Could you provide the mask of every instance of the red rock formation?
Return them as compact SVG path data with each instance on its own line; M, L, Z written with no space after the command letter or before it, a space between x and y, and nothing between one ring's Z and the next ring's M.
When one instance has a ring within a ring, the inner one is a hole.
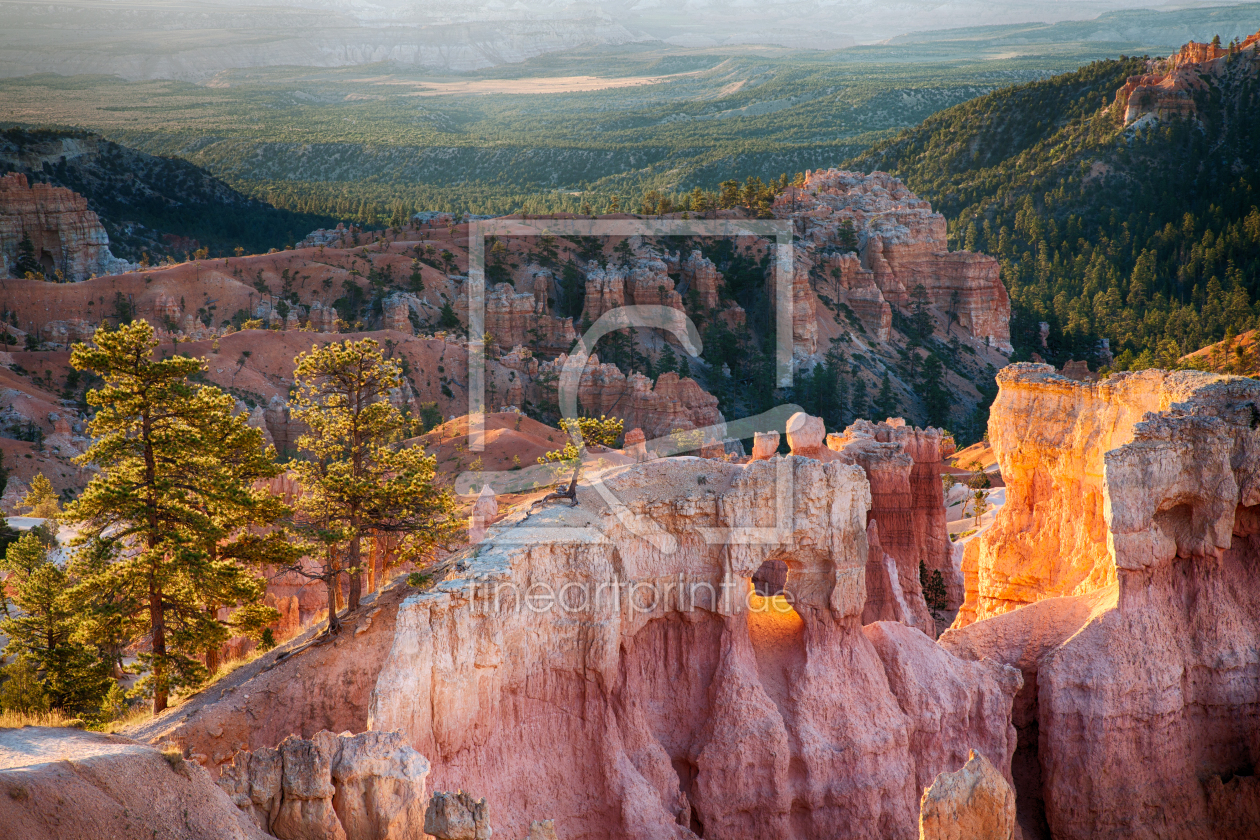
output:
M97 273L107 274L117 262L109 252L107 235L96 214L88 208L86 198L70 190L41 183L30 185L24 174L12 173L0 177L0 276L6 276L14 271L18 247L24 236L29 236L34 247L34 256L49 277L59 270L68 281L79 281Z
M879 539L878 521L871 517L867 527L868 555L866 570L866 599L861 621L865 625L880 621L892 621L913 625L920 620L910 608L900 584L900 576L896 559L884 551Z
M386 840L422 837L426 798L425 783L429 770L428 762L393 732L334 733L322 731L307 739L290 736L274 748L237 752L231 764L224 766L218 782L239 809L263 831L280 838L339 838L343 840Z
M868 329L877 341L887 342L891 334L891 308L874 279L874 273L862 266L857 252L831 253L820 254L825 287L833 299L848 305Z
M578 406L591 415L604 415L624 419L626 428L640 428L649 440L665 436L676 430L690 430L719 424L723 422L717 399L702 389L694 380L669 372L660 375L654 385L647 377L634 372L628 379L614 364L600 364L597 356L592 355L581 377L578 392ZM548 396L535 401L558 404L553 376L557 377L569 358L562 353L555 361L540 365L540 379L550 381Z
M628 302L637 305L646 305L665 306L682 310L682 300L675 288L673 279L668 276L666 264L660 259L652 257L638 260L629 272L626 285Z
M779 433L775 431L755 433L753 449L751 456L751 460L768 460L777 454L779 446Z
M489 806L485 798L478 800L462 790L456 793L435 791L425 811L423 826L424 833L438 840L488 840L494 833L490 823ZM540 824L535 820L531 825L530 840L534 837L533 826Z
M7 792L0 800L0 835L15 840L90 840L94 838L193 837L208 840L267 840L270 836L255 827L197 763L117 735L64 728L25 727L0 729L0 770Z
M1097 384L1068 381L1047 366L1015 365L1000 374L1001 391L991 416L991 436L1007 481L1007 500L968 579L978 581L977 614L998 614L948 633L941 644L962 654L1010 662L1035 675L1036 695L1017 701L1016 715L1036 720L1035 746L1020 747L1034 750L1047 826L1055 838L1222 837L1236 815L1257 807L1255 784L1229 784L1235 776L1251 778L1260 741L1260 708L1250 687L1260 676L1260 605L1251 592L1260 557L1260 448L1256 436L1260 382L1188 371L1117 374Z
M583 320L594 322L606 312L624 306L626 302L626 286L627 271L619 265L611 265L606 269L600 268L597 262L590 262L586 270L586 278Z
M91 340L97 326L81 318L71 319L47 322L39 327L39 336L45 350L68 349L72 343Z
M689 290L695 289L703 311L717 308L719 303L718 288L722 281L722 277L712 262L703 256L699 250L693 250L686 260L681 263L681 269L683 280L688 283Z
M814 417L804 412L795 412L788 420L786 427L786 438L792 455L807 457L826 462L837 459L833 452L824 445L826 435L824 421L819 417Z
M839 435L828 435L827 446L866 471L872 494L871 519L878 523L881 547L896 560L900 587L916 626L935 636L935 625L925 603L919 578L920 563L929 571L940 571L946 583L950 610L956 610L962 602L962 582L952 560L952 546L948 539L947 520L941 474L944 458L953 453L952 442L937 428L920 429L906 426L903 420L874 423L860 419ZM896 615L899 606L885 602L872 607L872 617ZM870 601L882 601L884 594L868 590Z
M1107 543L1104 466L1106 453L1132 440L1134 427L1146 412L1166 409L1178 396L1164 384L1178 383L1159 371L1119 374L1097 383L1078 382L1056 375L1052 367L1041 365L1010 365L997 375L1000 391L990 415L989 435L1006 487L1006 502L992 526L969 545L962 564L967 597L957 619L957 627L1045 598L1086 593L1116 583L1116 569Z
M398 331L408 335L415 334L410 318L410 307L406 301L400 297L391 296L382 302L383 316L383 325L385 329Z
M337 316L336 310L331 307L326 307L318 301L313 301L309 308L308 323L311 328L318 332L334 333L338 330L336 326Z
M544 507L511 527L499 526L466 562L463 574L407 601L400 613L395 642L374 691L371 726L401 732L432 762L435 788L472 790L494 804L496 834L520 838L537 818L552 818L557 835L570 838L834 837L837 825L855 839L914 836L922 788L978 748L1003 769L1014 746L1008 708L1020 681L1014 669L953 658L920 632L892 622L859 627L865 592L867 481L854 466L792 457L740 465L695 459L662 459L604 476L602 490L579 485L577 506ZM795 609L773 613L750 593L752 578L764 563L782 561L789 569L784 588ZM703 529L773 527L780 478L791 483L783 531L768 539L709 545ZM518 594L539 582L566 585L565 609L527 609ZM606 505L605 491L640 519L624 520ZM610 584L638 594L612 604ZM597 581L605 583L604 597L579 592Z
M646 437L643 431L637 427L625 432L623 443L623 452L637 462L643 462L650 459L646 446Z
M511 284L500 283L490 290L485 299L485 328L495 343L501 347L524 345L565 350L570 350L577 339L571 319L545 315L545 299L540 314L537 293L517 293Z
M924 793L921 803L919 840L960 840L964 838L984 838L994 840L1010 840L1015 834L1015 795L1009 784L983 755L973 750L966 764L954 773L942 773Z
M948 251L946 222L929 204L913 195L898 179L881 172L864 175L835 169L808 173L803 187L788 189L775 200L775 212L781 217L792 218L803 231L795 260L817 253L822 273L816 281L853 309L877 334L887 336L883 304L909 306L911 290L922 283L931 306L948 328L955 324L974 340L1010 353L1009 298L999 278L997 261L987 255ZM858 260L845 255L846 239L849 252L856 243Z
M1147 61L1149 73L1130 77L1116 93L1115 102L1123 114L1126 126L1149 114L1160 120L1174 116L1195 117L1197 113L1195 93L1206 93L1210 88L1209 79L1224 70L1223 60L1231 53L1228 48L1210 44L1190 41L1175 54L1167 58ZM1247 37L1241 44L1240 49L1246 59L1255 60L1260 42L1260 32Z
M794 357L811 356L818 352L817 298L811 283L809 270L811 263L802 247L795 247L794 252L791 296L792 312L792 344ZM772 304L777 308L780 296L776 291L772 296Z

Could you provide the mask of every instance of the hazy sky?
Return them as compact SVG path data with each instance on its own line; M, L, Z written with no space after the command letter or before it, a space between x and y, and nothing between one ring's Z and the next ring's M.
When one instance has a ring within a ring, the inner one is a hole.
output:
M96 5L103 8L148 5L202 11L227 7L287 7L326 10L368 25L413 25L504 21L534 18L571 19L596 15L617 21L637 36L657 38L685 45L739 41L778 40L795 34L805 40L833 37L840 40L868 42L908 32L983 25L1095 18L1106 11L1147 8L1182 8L1230 4L1206 1L1163 4L1149 0L962 0L51 0L43 0L41 7Z

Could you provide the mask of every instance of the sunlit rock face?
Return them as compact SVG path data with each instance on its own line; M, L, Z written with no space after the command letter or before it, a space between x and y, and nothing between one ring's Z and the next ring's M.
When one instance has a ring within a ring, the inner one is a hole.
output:
M961 767L971 748L982 749L1006 775L1015 741L1008 713L1021 680L1013 667L955 659L918 630L888 621L860 627L866 592L868 481L858 466L789 456L740 465L689 458L662 459L615 470L578 489L579 506L558 505L508 517L468 557L463 576L408 599L400 609L393 647L373 693L371 727L399 731L432 762L435 789L470 790L494 803L496 835L525 836L533 820L552 819L559 837L833 838L839 824L854 838L914 837L921 793L940 772ZM749 582L768 561L787 566L783 595L756 596Z
M1042 365L1014 365L999 374L1000 394L991 415L990 433L1007 485L1007 501L968 572L969 606L940 644L959 655L1019 665L1028 687L1015 701L1021 753L1029 762L1015 774L1021 799L1044 811L1044 824L1055 838L1222 837L1240 814L1254 813L1260 802L1252 776L1260 747L1260 708L1254 688L1260 678L1260 603L1254 587L1260 560L1260 382L1188 371L1120 374L1098 383L1073 382Z
M93 274L107 274L121 262L110 254L108 237L95 212L90 210L84 197L68 189L39 183L31 185L24 174L12 173L0 178L0 278L14 272L18 248L24 237L29 237L34 249L33 257L50 278L59 270L67 281L85 280Z
M1197 375L1169 375L1160 371L1120 374L1098 383L1075 382L1058 375L1049 366L1012 365L998 373L999 394L990 413L989 435L1006 487L1006 501L993 526L977 539L963 562L966 596L956 627L1045 598L1086 593L1116 583L1116 566L1105 509L1107 503L1106 458L1111 451L1134 440L1135 427L1147 412L1164 410L1186 396Z
M1174 117L1193 118L1197 116L1196 94L1201 95L1210 91L1214 77L1219 77L1229 66L1230 48L1217 44L1189 41L1175 54L1165 59L1147 60L1147 73L1129 77L1124 85L1116 91L1115 102L1122 114L1126 125L1148 116L1161 120ZM1253 60L1260 46L1260 31L1243 39L1237 49L1244 57Z

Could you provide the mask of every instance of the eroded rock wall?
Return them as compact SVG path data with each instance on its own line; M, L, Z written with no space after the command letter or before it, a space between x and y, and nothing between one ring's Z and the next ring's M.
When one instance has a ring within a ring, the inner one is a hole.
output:
M841 434L827 436L827 447L862 467L871 485L872 503L868 519L877 524L881 549L895 560L900 585L912 624L935 636L935 622L925 603L920 578L920 563L929 571L940 571L949 591L961 594L962 582L952 562L952 547L948 538L946 509L940 476L943 459L953 453L953 443L941 430L931 427L922 429L906 425L902 420L895 418L877 423L859 419ZM895 600L895 589L884 586L878 577L868 583L867 619L892 617L903 609ZM958 609L960 599L949 604L949 610ZM879 558L873 556L870 562L880 564Z
M1035 718L1035 754L1046 828L1056 838L1206 838L1226 835L1236 816L1260 811L1254 767L1260 759L1260 604L1253 587L1260 570L1260 384L1252 379L1156 370L1117 375L1096 384L1068 381L1047 366L1017 365L1003 371L989 431L1007 482L1007 503L978 552L978 613L995 615L946 634L941 645L964 655L1017 664L1037 688L1015 702L1023 752L1028 747L1026 731Z
M398 730L433 763L432 783L439 789L472 791L494 803L496 833L523 837L535 819L552 819L558 837L665 838L832 837L841 824L853 838L915 837L921 789L941 772L962 766L971 748L981 749L1004 769L1015 746L1008 710L1021 679L1011 667L958 661L919 631L894 623L859 626L866 590L868 482L854 465L788 456L742 465L696 459L662 459L606 473L599 487L580 486L577 507L550 507L494 525L459 577L406 601L400 610L395 641L372 696L371 727ZM793 609L777 611L751 592L751 578L766 561L784 561ZM525 600L549 592L563 604Z
M223 768L217 784L258 828L284 840L315 838L352 840L419 840L423 836L428 762L395 732L332 733L322 730L308 739L289 736L275 748L237 752L231 764Z
M688 430L720 424L723 420L717 398L708 393L693 379L670 372L661 374L655 382L639 373L632 373L628 378L615 364L601 363L598 357L592 354L580 378L577 397L579 408L593 416L605 415L623 419L626 430L640 428L649 440L664 436L675 430ZM539 365L540 376L535 378L533 395L535 402L559 404L556 384L569 357L561 353L556 360Z
M18 247L24 236L29 236L34 249L33 257L49 277L59 270L67 280L78 281L97 273L106 274L118 263L109 251L107 235L96 214L88 208L86 199L73 191L40 183L31 185L24 174L12 173L0 177L0 275L6 276L15 270Z
M1011 350L1009 329L1010 301L1000 278L997 260L987 255L961 251L949 252L946 220L896 178L883 172L866 174L830 169L806 173L805 184L785 190L775 201L776 215L792 218L801 234L797 262L809 268L816 260L822 270L815 282L828 288L861 317L880 340L887 340L888 306L908 307L915 286L922 285L946 329L957 323L965 336L1009 354Z

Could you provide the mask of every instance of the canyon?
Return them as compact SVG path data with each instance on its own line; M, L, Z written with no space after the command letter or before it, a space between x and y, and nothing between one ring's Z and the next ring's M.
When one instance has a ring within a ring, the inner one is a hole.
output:
M845 838L1206 838L1253 835L1260 821L1259 603L1251 590L1260 569L1260 382L1187 370L1102 373L1010 363L1010 303L993 257L948 250L944 219L891 176L822 170L783 192L772 210L794 230L793 257L790 283L792 372L806 375L842 344L871 365L860 372L872 386L909 342L901 318L922 315L935 341L951 341L1000 371L986 434L1005 503L965 535L953 533L943 475L959 470L954 436L905 416L856 420L842 429L795 409L759 421L746 456L703 373L643 375L591 353L572 379L581 411L623 420L622 448L591 446L571 503L543 499L555 477L533 463L563 445L563 432L541 418L562 402L558 384L576 355L578 326L632 305L658 307L676 328L700 317L720 335L763 315L732 300L735 274L697 248L669 249L647 237L612 237L595 260L579 237L513 242L495 256L482 338L470 341L469 223L411 224L393 232L319 231L294 250L159 266L65 283L0 278L10 352L0 353L0 447L17 467L2 501L12 505L37 470L71 493L89 478L72 460L87 444L68 365L69 346L104 325L139 316L158 326L159 352L206 358L205 380L226 389L279 453L290 455L301 429L287 410L295 357L315 344L371 336L404 368L405 380L388 398L415 421L409 441L435 456L439 477L464 495L470 538L415 575L386 573L382 547L370 547L368 595L335 636L320 633L324 593L291 575L268 582L281 643L122 734L14 730L0 733L0 821L40 838L133 830L132 819L200 837L365 840L414 837L661 838ZM775 242L741 232L729 265L766 266ZM12 208L38 193L47 206L80 207L72 199L9 176ZM59 243L87 219L70 213L50 222ZM677 352L665 329L642 338L650 353ZM115 782L132 776L159 793L146 799ZM939 574L945 605L929 606L926 583ZM290 500L299 490L283 475L269 489ZM684 455L663 455L660 439L687 441ZM62 790L87 805L59 817ZM470 393L476 369L485 372L485 396Z
M1260 611L1248 588L1260 560L1256 539L1257 467L1256 407L1260 388L1253 379L1188 371L1117 374L1100 383L1074 382L1040 365L1015 365L1002 372L991 434L1007 483L1007 502L964 563L968 600L941 645L963 655L1020 666L1026 692L1016 702L1016 725L1028 736L1040 776L1039 806L1053 837L1223 836L1254 819L1260 801L1251 768L1257 752L1258 708L1244 687L1260 673L1255 641L1260 630ZM1029 419L1034 402L1036 422L1020 429L1018 417Z
M261 661L224 697L170 713L132 736L175 743L219 776L235 761L232 740L268 749L290 730L310 739L321 726L394 733L429 762L429 787L485 796L494 830L521 837L549 819L556 837L822 837L838 823L853 837L957 837L965 825L1023 838L1248 836L1260 799L1251 769L1260 730L1254 698L1260 613L1247 587L1260 562L1254 509L1260 501L1254 380L1186 371L1119 374L1097 383L1070 380L1044 365L1022 364L1002 371L990 438L1007 484L1007 502L964 561L966 602L940 640L913 597L903 566L949 563L940 482L915 481L949 455L936 430L865 421L825 438L818 420L799 414L786 424L791 455L776 455L760 438L752 459L664 458L587 472L575 506L517 504L486 519L484 539L455 557L445 578L428 589L393 588L369 608L369 630L337 643L376 661L336 720L313 716L289 704L252 705L241 695L291 685L307 697L341 678L318 667ZM879 526L890 510L912 511L907 524Z

